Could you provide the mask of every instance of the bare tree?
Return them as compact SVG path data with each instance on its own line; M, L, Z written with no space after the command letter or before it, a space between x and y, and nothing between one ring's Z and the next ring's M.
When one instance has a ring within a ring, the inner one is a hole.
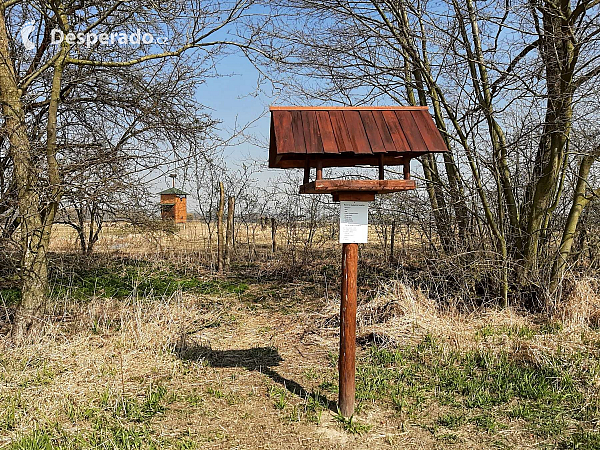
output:
M430 157L420 159L441 246L448 254L456 251L455 241L468 250L476 231L495 253L500 275L500 303L507 304L511 278L527 287L534 282L542 293L551 279L554 287L580 215L575 212L587 205L579 193L587 183L587 165L592 172L598 157L593 148L584 149L585 158L570 152L570 144L584 123L597 133L598 96L595 87L600 71L600 4L596 1L543 0L501 3L447 0L442 2L394 0L351 2L299 0L282 0L268 3L274 11L268 22L255 21L249 24L258 52L250 55L257 63L266 67L273 83L289 97L318 102L350 104L394 103L428 105L451 151L440 162ZM564 243L556 253L556 235L562 235ZM596 189L586 187L585 197L591 200ZM582 179L583 186L577 186L576 179ZM546 268L557 267L552 273Z
M0 98L3 114L3 137L7 142L11 174L20 220L21 246L22 300L15 331L17 337L24 335L35 321L35 316L45 309L48 280L47 254L51 231L64 191L64 167L68 162L67 151L74 138L81 135L70 128L70 119L83 111L90 117L96 114L96 123L107 120L121 129L128 129L138 145L128 149L130 158L141 152L153 160L166 159L164 149L182 130L164 130L160 142L154 136L148 149L138 146L148 135L143 116L127 114L134 109L157 113L149 117L159 118L152 126L155 131L160 128L159 100L152 95L152 86L170 86L169 77L193 79L199 72L194 74L192 68L213 68L213 57L228 43L216 37L219 31L239 18L249 6L249 1L204 3L178 0L152 5L137 1L80 2L7 0L0 3ZM186 111L191 128L205 128L204 124L194 109ZM176 90L169 91L174 104L189 93L181 82ZM65 37L58 46L52 43L53 35L61 34ZM120 45L125 41L132 36L140 36L132 45ZM149 40L148 36L168 38L143 46ZM179 159L180 147L173 147L172 156ZM85 127L86 123L78 120L77 127ZM143 31L136 28L142 25L147 28ZM111 110L113 116L102 116ZM184 110L172 109L182 115ZM21 44L15 36L23 37ZM163 149L162 156L155 148ZM141 42L141 32L146 40Z

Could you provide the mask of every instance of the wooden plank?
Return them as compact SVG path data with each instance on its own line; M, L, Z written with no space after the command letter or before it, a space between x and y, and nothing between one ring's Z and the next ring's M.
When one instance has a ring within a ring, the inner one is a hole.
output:
M341 155L323 154L321 160L324 167L353 167L359 165L364 165L379 166L379 161L377 155L370 154L368 155L350 155L346 153ZM297 154L295 155L278 155L275 166L277 168L287 169L292 168L305 168L306 154ZM396 166L403 165L405 161L404 156L392 155L384 153L384 165L389 166ZM311 167L316 167L316 159L310 162ZM402 155L410 154L411 157L416 156L409 152Z
M333 200L334 202L345 201L365 201L369 202L375 200L375 193L371 192L338 192L332 194Z
M418 106L270 106L270 111L275 111L312 110L320 110L324 111L339 110L382 110L380 111L389 110L393 111L400 110L419 110L423 109L427 111L428 107Z
M303 183L306 184L310 182L310 160L307 158L305 161L305 165L304 174Z
M386 152L393 152L397 151L394 142L384 118L383 112L379 110L374 110L376 111L372 111L373 116L383 142L384 146Z
M411 190L416 188L416 184L414 180L326 180L318 180L302 185L299 193L314 194L348 192L348 191L357 192L390 193L400 191Z
M342 250L342 270L340 316L340 339L339 362L339 405L340 413L345 417L352 417L354 413L355 395L355 370L357 291L358 243L344 243Z
M275 132L275 127L272 119L270 122L270 131L269 154L269 163L268 167L273 168L277 167L277 150Z
M320 110L321 111L316 111L316 115L320 133L324 152L327 153L338 153L338 145L336 141L330 117L328 112Z
M323 146L318 125L315 111L300 111L306 148L306 152L310 154L323 154Z
M395 151L400 152L410 152L411 150L403 131L398 121L398 119L394 111L383 111L382 114L391 136L395 147Z
M291 113L287 111L278 111L272 113L272 120L274 127L276 148L277 154L295 153L295 144L291 125L292 121Z
M295 145L294 149L294 153L306 153L306 144L304 138L303 126L301 112L299 111L291 111L291 127Z
M422 152L427 151L427 146L422 137L418 127L410 111L399 112L399 110L396 114L399 123L402 129L410 147L412 152Z
M359 111L359 112L370 146L372 153L382 153L386 152L386 150L383 141L376 123L372 111Z
M348 152L353 152L352 144L346 123L344 118L343 111L330 111L329 114L335 138L338 148L338 153Z
M429 151L446 151L448 150L444 141L431 116L427 110L420 110L418 111L410 111L417 124Z
M359 111L353 110L344 110L343 113L344 119L348 128L349 135L352 142L353 152L357 154L368 154L372 153L370 144L365 131L360 115Z

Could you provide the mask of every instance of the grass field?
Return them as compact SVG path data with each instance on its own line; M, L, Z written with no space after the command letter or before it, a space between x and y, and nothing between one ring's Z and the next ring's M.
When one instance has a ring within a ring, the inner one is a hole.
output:
M313 255L312 263L293 266L281 258L264 258L251 263L241 254L226 276L215 276L205 262L194 261L193 253L177 257L172 250L154 254L101 251L96 257L84 258L69 253L53 255L52 296L54 307L32 341L16 346L3 334L0 357L0 446L11 449L260 448L280 449L305 448L531 448L600 449L599 411L600 403L600 333L589 319L592 307L598 301L597 282L583 280L573 288L563 314L552 318L530 315L512 309L474 308L467 311L449 301L441 308L425 291L381 271L370 258L362 258L358 316L357 413L350 421L336 412L339 287L337 254L327 249ZM0 290L7 311L17 294L9 288Z

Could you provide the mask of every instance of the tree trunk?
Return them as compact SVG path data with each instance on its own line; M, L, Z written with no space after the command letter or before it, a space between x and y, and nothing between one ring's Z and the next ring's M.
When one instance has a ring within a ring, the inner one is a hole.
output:
M44 312L48 287L48 272L46 254L50 231L44 224L39 209L40 201L36 188L36 175L33 167L31 149L26 127L24 108L21 101L19 88L16 84L16 76L13 65L4 15L4 11L0 12L0 57L3 61L0 65L0 97L4 118L4 132L9 138L9 152L14 165L13 174L17 189L19 215L22 217L20 225L21 229L20 245L22 250L21 265L22 289L22 300L16 316L13 332L16 339L21 339L28 333L35 321L35 317Z
M473 87L477 95L477 99L485 115L488 126L490 139L493 150L495 169L497 173L498 189L502 195L508 215L511 230L509 234L511 241L520 242L519 215L509 168L507 156L507 144L503 129L497 121L493 105L492 89L489 81L487 67L482 46L478 21L472 0L466 0L466 4L471 28L471 39L473 43L472 49L470 42L458 3L454 0L453 2L457 16L460 30L466 45L465 49L470 62L469 66ZM499 204L499 208L505 207Z
M228 269L230 265L231 257L233 250L234 224L235 198L236 197L230 196L228 198L227 223L226 233L225 250L225 267Z
M454 234L452 230L450 217L445 197L443 190L436 159L433 155L427 154L421 158L425 179L428 181L426 187L433 213L440 242L445 253L453 253ZM419 100L420 106L427 106L427 99L421 70L415 70L414 74ZM408 91L409 102L416 107L416 100L411 87Z
M527 209L525 229L527 234L523 250L525 273L537 267L541 236L545 233L544 225L551 206L554 202L560 178L560 172L565 156L565 147L571 131L574 84L574 72L579 54L571 37L577 34L571 22L570 2L561 2L555 5L551 2L543 2L542 13L544 34L540 39L540 53L546 73L547 100L543 134L540 140L534 167L534 177L526 190L525 206Z
M447 208L441 182L437 168L437 163L431 154L426 154L421 159L423 168L424 176L427 181L426 188L429 198L440 242L445 253L452 254L453 252L454 234L452 230L450 219Z
M583 211L593 197L586 195L586 189L588 185L588 178L591 167L597 157L587 155L582 158L579 170L578 178L570 211L564 228L560 246L553 265L549 291L551 295L555 293L560 286L566 270L567 262L573 246L575 235L580 218Z
M218 273L223 273L224 265L224 251L223 220L225 200L224 186L222 182L219 182L219 193L220 191L219 207L217 215L217 235L218 239L217 258Z

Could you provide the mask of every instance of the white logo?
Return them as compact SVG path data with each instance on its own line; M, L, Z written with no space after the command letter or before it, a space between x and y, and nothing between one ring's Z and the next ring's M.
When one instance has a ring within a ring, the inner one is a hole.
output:
M54 28L51 32L51 43L54 45L60 45L63 41L70 45L84 45L88 48L95 45L140 45L165 44L167 39L163 37L155 38L151 33L142 33L140 28L129 34L124 32L101 33L97 34L92 32L88 33L79 32L77 33L70 32L66 34L62 31Z
M155 37L149 33L142 33L140 29L136 29L133 33L118 32L96 34L96 33L65 33L58 29L51 30L51 45L60 45L64 40L70 45L84 45L88 48L96 44L103 45L149 45L156 44L161 45L167 42L166 37ZM26 50L31 52L35 47L35 43L29 39L35 28L35 21L31 21L25 23L20 32L22 42Z
M35 47L35 43L30 40L30 36L33 31L35 27L35 21L31 21L24 24L20 32L21 38L22 41L26 50L29 51L33 50Z

